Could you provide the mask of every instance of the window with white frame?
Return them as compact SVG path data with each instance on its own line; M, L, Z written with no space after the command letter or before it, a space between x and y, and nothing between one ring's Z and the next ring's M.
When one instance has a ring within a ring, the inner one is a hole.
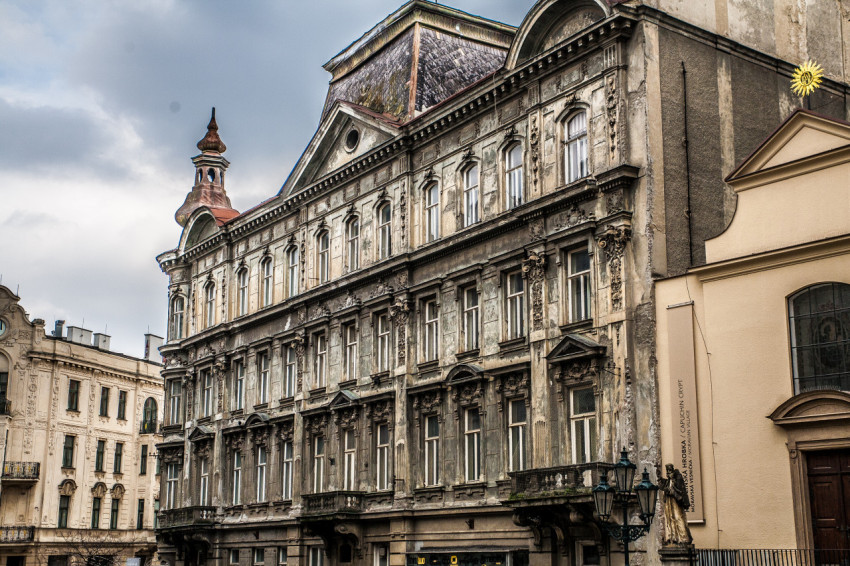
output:
M389 544L374 544L374 566L389 566Z
M588 149L587 120L585 111L581 111L571 116L565 123L565 160L566 182L571 183L587 176L589 172L588 161Z
M233 505L239 505L241 503L242 455L239 450L235 450L233 454L232 483L232 501Z
M245 375L245 365L243 360L237 360L234 364L234 371L233 410L240 410L244 409Z
M270 367L269 355L268 352L262 352L258 354L258 403L261 404L268 403L269 391Z
M353 380L357 378L358 344L357 328L355 323L350 323L343 326L344 354L344 376L346 380Z
M173 509L177 507L177 500L179 476L179 468L177 463L169 463L166 468L166 509Z
M480 412L478 407L471 407L464 410L464 477L466 482L475 482L482 479L481 472L481 429Z
M479 169L477 163L464 170L463 177L463 226L466 227L480 221L479 206Z
M182 423L181 407L182 393L182 382L178 379L170 380L169 397L169 424L173 425Z
M596 458L597 446L596 407L594 391L592 387L572 389L570 393L570 404L571 412L570 417L573 463L577 464L591 462Z
M297 354L295 346L291 344L284 347L285 353L285 364L283 388L283 397L286 398L293 397L295 392L295 386L297 374Z
M523 151L520 143L516 143L508 147L505 153L505 179L506 201L506 208L511 209L515 208L523 204L524 200L523 173Z
M425 300L423 305L424 317L424 340L423 355L424 361L430 361L438 359L439 353L439 319L437 302L435 299Z
M293 470L293 444L292 440L282 441L281 450L281 455L282 465L281 469L282 477L282 499L287 500L292 500Z
M249 299L248 290L248 272L247 268L241 268L237 274L237 315L240 316L247 314L248 310L248 297Z
M325 439L321 436L317 436L313 442L313 493L320 493L323 491L323 487L325 450Z
M177 296L172 300L171 309L171 340L178 340L183 338L184 325L185 300L182 296Z
M297 246L291 246L287 252L287 279L286 283L287 287L287 297L291 298L297 295L299 291L299 251Z
M319 333L314 335L314 384L316 388L322 387L326 387L327 338L324 333Z
M277 562L278 566L286 566L288 562L288 553L286 547L278 547L277 558Z
M324 229L317 237L317 275L318 283L321 284L328 282L330 275L330 236L328 231Z
M254 548L252 554L252 562L253 566L263 566L265 558L265 548Z
M508 401L509 407L508 415L509 419L508 426L509 432L508 437L509 471L521 471L526 469L526 422L527 420L525 399L517 399Z
M256 502L262 502L266 501L266 488L267 452L266 446L258 445L256 454L257 458L256 465Z
M392 208L390 202L385 202L379 206L377 210L378 224L378 259L385 259L390 257L392 253Z
M376 341L377 371L380 372L388 371L390 366L390 328L389 317L387 313L382 313L377 315L376 320Z
M239 549L230 549L229 554L229 564L232 566L238 566L239 562Z
M205 327L208 328L214 326L216 318L215 315L216 288L214 283L208 282L205 287L204 315Z
M462 289L462 302L463 318L462 322L463 336L463 349L466 351L471 351L479 349L479 327L480 315L479 294L475 285Z
M439 452L440 434L440 424L438 415L429 415L425 417L424 438L424 463L425 469L424 480L425 486L430 486L439 485L439 475L440 456Z
M203 457L200 462L199 503L200 506L209 506L209 460Z
M439 227L440 217L440 193L438 183L431 183L426 187L424 192L425 210L425 238L426 242L434 241L440 237L440 231Z
M590 305L590 255L586 249L579 249L567 252L567 265L568 271L567 275L569 306L569 322L577 322L591 318Z
M201 406L202 417L206 417L212 415L213 399L213 378L211 370L207 369L201 371L202 391L202 408Z
M506 285L507 289L506 298L506 340L515 339L525 336L525 320L524 280L521 272L517 271L508 274L506 277Z
M381 423L377 425L376 444L376 486L377 490L386 490L390 488L389 446L390 446L389 431L389 427L387 423Z
M274 267L272 257L267 257L262 261L261 266L262 279L261 284L261 294L262 306L265 307L270 306L273 302L273 277Z
M311 546L309 549L309 562L308 566L324 566L324 552L322 547L318 546Z
M352 490L356 489L356 439L354 429L348 429L344 431L343 462L343 490Z
M349 272L360 268L360 225L359 218L355 217L349 220L346 225L346 262Z

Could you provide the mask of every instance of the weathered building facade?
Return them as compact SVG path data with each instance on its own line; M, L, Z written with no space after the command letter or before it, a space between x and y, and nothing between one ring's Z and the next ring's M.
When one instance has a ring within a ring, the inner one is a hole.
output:
M176 216L184 231L177 248L157 257L169 280L169 340L163 348L167 411L164 441L159 447L166 487L159 537L161 556L172 564L230 564L601 564L623 559L594 518L589 490L622 447L651 472L659 463L655 346L654 277L675 274L703 261L702 241L724 230L734 209L734 195L720 179L770 130L763 113L786 114L798 102L786 89L792 66L757 33L768 20L745 14L722 30L715 17L735 11L723 2L680 13L666 5L540 0L517 29L428 2L413 0L324 66L333 76L319 129L277 196L240 215L224 193L225 152L214 117L195 157L195 186ZM830 79L817 97L822 111L845 116L845 86ZM796 22L802 34L819 19L839 18L837 9ZM657 560L653 545L636 559ZM739 29L740 18L752 19L750 31ZM830 76L842 80L844 69L830 69Z
M3 457L0 485L0 563L4 566L70 566L98 558L101 565L124 564L128 558L139 559L141 564L149 564L156 554L154 527L159 497L159 480L154 460L163 395L157 349L162 340L148 334L146 344L151 359L141 359L109 351L109 336L70 326L64 336L62 321L57 321L53 336L45 335L43 319L30 320L15 294L0 285L0 453Z

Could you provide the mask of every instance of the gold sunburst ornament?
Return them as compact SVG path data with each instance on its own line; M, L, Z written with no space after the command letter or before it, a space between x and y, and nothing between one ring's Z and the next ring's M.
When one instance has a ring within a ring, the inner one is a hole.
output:
M791 83L791 90L797 95L802 97L810 95L813 91L821 85L823 74L823 70L820 65L808 59L806 62L796 68L793 73Z

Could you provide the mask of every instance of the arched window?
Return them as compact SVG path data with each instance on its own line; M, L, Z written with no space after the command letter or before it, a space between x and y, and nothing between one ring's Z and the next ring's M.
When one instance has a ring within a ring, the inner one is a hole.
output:
M329 231L323 230L317 237L317 275L318 283L321 284L328 282L330 274L330 258L329 254L330 240Z
M237 309L238 317L247 314L248 310L248 269L244 267L237 272Z
M183 338L185 303L185 299L181 296L177 295L172 299L171 308L171 332L170 336L172 340L179 340Z
M479 204L479 169L477 164L473 164L464 170L463 175L463 226L466 227L480 221Z
M589 171L588 160L587 120L585 110L572 115L565 123L565 175L567 183L571 183L587 176Z
M145 401L143 409L143 418L140 429L141 433L147 434L156 433L157 417L158 412L157 409L157 404L155 399L151 397Z
M388 201L379 206L377 210L378 224L378 259L385 259L391 256L392 211L391 205Z
M347 265L350 272L359 268L360 250L360 227L359 218L353 217L346 223L347 255Z
M793 370L795 393L816 390L837 390L850 391L850 285L838 283L824 283L809 287L794 294L788 300Z
M299 251L297 246L292 246L287 252L287 295L289 299L297 295L299 291Z
M261 294L262 302L262 306L266 307L271 305L273 301L273 262L271 257L266 257L261 263L262 283Z
M426 187L424 192L425 208L425 238L426 242L434 241L440 237L439 223L440 219L439 201L440 197L438 183L431 183Z
M521 143L515 143L506 149L505 154L505 179L506 201L506 208L511 209L519 206L524 203L523 170L523 153Z
M216 319L215 314L216 288L214 282L210 282L206 284L205 288L204 317L205 327L208 328L214 326Z

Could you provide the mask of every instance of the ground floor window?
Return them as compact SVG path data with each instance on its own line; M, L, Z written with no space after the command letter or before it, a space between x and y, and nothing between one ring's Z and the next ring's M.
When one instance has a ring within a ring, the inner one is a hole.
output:
M309 548L309 557L308 566L324 566L324 552L322 547L318 546L314 546Z

